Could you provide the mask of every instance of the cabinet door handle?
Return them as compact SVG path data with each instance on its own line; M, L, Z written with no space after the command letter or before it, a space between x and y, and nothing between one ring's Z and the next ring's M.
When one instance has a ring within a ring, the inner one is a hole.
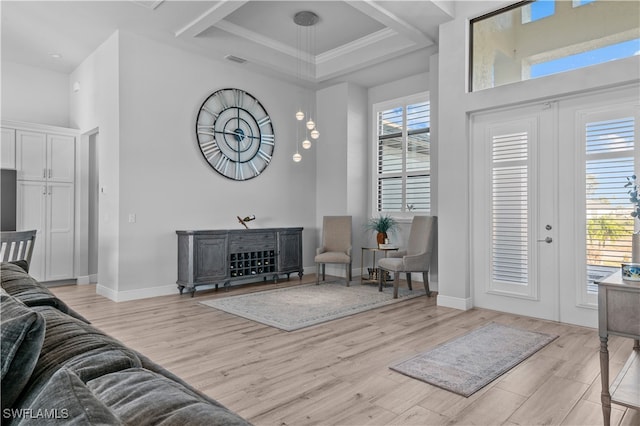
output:
M52 169L50 168L49 170L48 177L51 178L52 176Z
M47 170L45 167L43 170L43 178L44 178L48 177L46 176Z
M43 185L43 190L42 194L45 195L47 195L47 189L46 185Z

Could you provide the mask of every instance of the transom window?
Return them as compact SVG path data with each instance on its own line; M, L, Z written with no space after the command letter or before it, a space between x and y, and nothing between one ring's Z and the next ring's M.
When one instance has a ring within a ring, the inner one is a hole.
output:
M431 190L430 105L427 92L419 95L387 103L374 105L376 128L375 211L393 213L431 213Z
M575 0L571 1L537 0L533 1L522 1L511 6L471 20L470 61L470 89L476 91L581 68L638 55L640 51L640 27L638 17L640 13L640 1L621 1Z

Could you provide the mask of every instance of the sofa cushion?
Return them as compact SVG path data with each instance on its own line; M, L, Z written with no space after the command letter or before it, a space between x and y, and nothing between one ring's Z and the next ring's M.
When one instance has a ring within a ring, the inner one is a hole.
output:
M3 413L4 420L10 420L10 425L28 426L51 425L119 425L123 424L109 408L94 396L82 381L70 370L63 368L56 372L38 392L33 392L19 407Z
M1 375L1 404L2 410L12 406L27 383L36 365L42 347L45 334L45 321L42 316L9 295L4 290L0 289L0 309L2 313L0 321Z
M219 426L250 425L245 420L218 404L213 404L202 398L199 394L176 382L156 373L140 368L133 368L102 376L87 382L87 387L102 401L113 410L118 417L125 423L139 426L148 425L162 425Z
M9 263L17 266L24 270L24 271L28 273L29 271L29 265L27 261L25 260L16 260L14 261L10 261Z
M34 369L29 386L28 392L37 391L58 369L65 367L73 371L84 382L100 375L133 367L140 367L141 363L135 351L128 348L117 340L103 333L91 325L66 315L49 306L40 306L31 308L42 316L46 322L46 334L42 346L41 355Z
M1 285L9 294L18 299L28 306L52 306L64 313L88 323L89 321L69 307L62 301L54 295L51 291L28 274L19 266L10 262L4 262L0 265L1 275Z

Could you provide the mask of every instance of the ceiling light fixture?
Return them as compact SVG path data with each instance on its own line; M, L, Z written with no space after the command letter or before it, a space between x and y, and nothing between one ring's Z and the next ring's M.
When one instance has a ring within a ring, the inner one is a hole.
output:
M295 14L293 20L297 27L297 32L296 36L297 44L297 69L296 67L297 78L301 80L303 77L311 81L315 75L316 31L315 25L319 22L319 16L313 12L309 11L302 11ZM309 105L305 114L303 105L299 108L295 115L296 120L303 123L302 131L304 132L305 138L301 144L304 149L309 149L312 144L309 138L316 140L319 136L319 132L316 124L313 119L313 112L312 105ZM298 150L298 143L296 142L296 152L293 157L293 162L300 162L302 157ZM300 127L298 124L296 141L300 141ZM304 123L305 118L308 120Z
M243 58L229 54L230 55L226 55L224 58L230 61L235 62L241 64L243 64L247 62L247 60Z

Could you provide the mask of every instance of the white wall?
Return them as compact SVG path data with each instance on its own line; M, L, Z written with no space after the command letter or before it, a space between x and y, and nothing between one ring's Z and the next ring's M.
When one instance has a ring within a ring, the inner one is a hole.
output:
M407 77L403 79L377 86L369 88L368 95L370 105L412 95L429 90L429 84L430 72L425 72L419 74ZM429 68L429 64L425 64L425 70Z
M315 188L316 210L316 224L318 231L316 235L317 247L319 247L322 241L321 233L324 216L333 215L348 215L348 196L349 192L348 177L348 142L347 138L348 126L348 104L349 100L348 83L341 83L318 91L316 96L317 114L317 125L322 137L314 144L313 151L306 156L315 155L315 160L317 173ZM326 265L326 273L332 275L345 276L345 271L342 265ZM356 247L353 242L354 233L352 229L352 247ZM352 259L352 266L358 264ZM357 251L353 249L352 254Z
M637 81L640 67L640 57L634 57L550 76L511 84L473 93L467 93L467 70L468 46L468 19L492 11L483 3L461 2L456 4L457 18L440 26L438 69L438 172L439 260L439 287L438 304L458 308L466 309L472 306L471 291L473 279L470 275L470 230L469 153L468 117L471 112L593 91ZM496 2L495 7L505 2Z
M360 252L365 237L362 225L366 218L367 182L368 178L367 133L367 97L365 88L349 83L340 83L317 92L318 125L321 133L321 140L315 144L317 168L317 177L315 190L318 233L318 242L320 242L323 217L329 215L352 215L352 266L354 274L359 274ZM342 266L327 265L327 274L344 276L345 272Z
M352 258L352 266L356 270L354 276L360 273L359 266L361 262L361 247L368 246L373 233L364 231L364 225L367 220L367 214L368 188L370 164L368 153L370 145L367 132L369 119L367 104L368 97L367 90L354 84L348 84L348 94L347 113L348 119L345 143L348 147L347 156L347 179L344 185L348 188L347 199L347 214L352 216L353 247Z
M69 75L27 65L19 64L3 60L1 64L1 118L5 120L11 120L65 127L69 127Z
M119 42L119 156L116 164L100 165L100 172L106 167L119 168L119 206L115 220L119 224L118 259L119 269L117 299L122 300L164 293L175 294L177 274L177 239L174 231L184 229L239 229L236 217L255 213L257 220L250 224L254 227L303 226L303 265L312 266L315 247L315 163L311 161L297 164L290 159L295 150L295 111L300 102L296 93L309 96L308 92L283 82L254 73L249 66L214 61L122 31ZM207 164L198 148L195 136L195 121L199 107L213 91L229 87L241 88L258 98L271 116L276 135L276 144L272 162L259 177L244 182L236 182L221 176ZM134 213L137 222L131 224L128 219Z
M80 91L72 94L69 113L71 126L81 129L81 133L99 131L98 154L99 181L102 189L99 199L99 234L98 293L114 298L118 291L119 275L119 169L120 147L119 100L119 34L116 32L88 57L69 77L71 88L76 81L80 84ZM78 183L81 195L76 201L83 213L88 215L88 177L89 173L88 138L83 138L78 156L80 172L85 179ZM88 221L83 221L78 247L85 250L88 248ZM88 258L84 255L78 270L80 274L88 274Z
M347 173L348 167L347 158L348 148L347 139L348 117L347 107L348 103L348 83L342 83L320 90L317 94L318 128L321 132L321 138L314 146L317 171L315 194L317 209L317 224L321 230L323 215L345 215L347 210ZM303 161L305 160L303 151Z

